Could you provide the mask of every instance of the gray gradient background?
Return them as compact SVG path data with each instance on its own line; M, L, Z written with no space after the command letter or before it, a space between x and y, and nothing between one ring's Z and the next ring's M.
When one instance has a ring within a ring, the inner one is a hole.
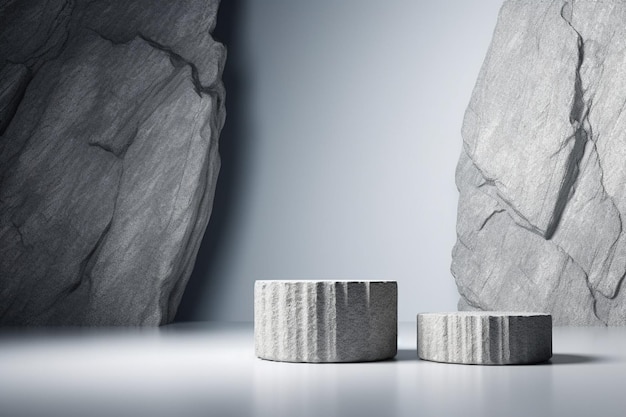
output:
M227 121L221 139L222 166L213 213L194 271L179 311L177 320L251 321L253 312L253 282L257 279L382 279L399 281L399 321L413 321L417 312L455 310L458 297L450 269L451 251L454 244L458 194L453 179L461 145L461 125L466 106L490 42L501 0L383 1L343 0L296 1L292 0L241 1L223 0L215 36L230 48L224 78L227 90Z

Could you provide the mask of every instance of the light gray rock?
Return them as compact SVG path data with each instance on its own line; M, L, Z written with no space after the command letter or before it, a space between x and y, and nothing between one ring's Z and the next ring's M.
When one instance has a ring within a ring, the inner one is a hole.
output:
M539 313L478 312L456 312L452 313L426 313L417 315L418 355L421 359L438 362L466 364L496 365L515 364L529 364L547 361L552 357L552 320L550 315Z
M29 0L24 1L8 0L0 4L0 325L158 325L172 321L192 268L210 213L219 165L218 138L225 116L221 78L226 49L212 38L219 0L105 0L101 1Z
M621 222L626 210L626 105L626 1L565 1L539 2L524 0L509 0L502 6L491 45L477 81L463 124L463 148L455 177L460 192L457 225L457 243L453 251L452 269L461 297L458 308L465 310L547 311L551 313L556 324L587 325L626 325L626 293L620 290L626 271L626 235Z
M269 360L293 362L349 362L382 360L394 357L397 352L397 283L393 281L278 281L256 281L254 289L254 317L255 351L258 357Z

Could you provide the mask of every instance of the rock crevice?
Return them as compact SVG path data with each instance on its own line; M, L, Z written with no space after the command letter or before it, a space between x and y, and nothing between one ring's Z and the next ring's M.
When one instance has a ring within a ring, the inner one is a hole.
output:
M567 160L566 169L556 201L553 215L547 228L545 234L545 239L551 239L559 225L563 212L575 189L576 184L580 171L580 165L589 137L589 130L585 127L588 123L588 115L589 109L584 100L584 93L580 71L582 66L585 54L584 40L578 31L572 26L571 19L573 8L572 4L566 2L561 9L561 15L577 36L577 51L578 55L576 65L572 103L569 118L570 123L573 129L573 133L564 144L566 144L571 140L573 144Z

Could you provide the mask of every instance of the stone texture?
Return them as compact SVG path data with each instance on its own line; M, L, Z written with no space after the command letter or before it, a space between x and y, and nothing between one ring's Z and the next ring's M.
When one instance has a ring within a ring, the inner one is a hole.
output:
M218 0L107 0L101 1L11 0L0 3L0 325L157 325L172 321L190 273L210 214L219 165L217 141L225 116L221 78L226 49L211 38L218 6Z
M456 179L460 194L457 227L458 240L453 252L452 270L461 296L459 310L497 310L546 311L552 314L556 324L587 325L626 325L626 294L620 287L626 273L626 237L621 221L626 211L626 114L625 110L626 96L626 3L621 1L564 1L542 2L510 0L502 6L491 45L477 81L463 124L463 148L457 169Z
M418 355L421 359L438 362L490 365L521 364L529 364L547 361L552 357L552 320L550 315L538 313L474 312L457 312L453 313L435 313L417 314Z
M293 362L350 362L382 360L394 357L397 352L397 283L393 281L256 281L254 291L254 317L255 351L258 357L271 360Z

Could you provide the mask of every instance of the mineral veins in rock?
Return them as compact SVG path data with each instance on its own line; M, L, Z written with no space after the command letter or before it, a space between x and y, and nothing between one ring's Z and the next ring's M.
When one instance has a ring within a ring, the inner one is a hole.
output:
M191 270L210 214L219 163L217 139L225 118L221 73L225 58L225 48L211 38L218 6L218 0L111 0L95 1L35 0L21 1L9 0L0 5L0 325L156 325L172 321Z
M538 313L476 312L457 312L453 313L435 313L417 314L418 355L421 359L438 362L490 365L521 364L529 364L547 361L552 357L552 321L550 315Z
M395 357L397 350L397 283L392 281L259 281L255 282L254 310L255 351L257 356L264 359L293 362L348 362L381 360Z
M510 0L502 6L490 48L482 68L464 119L462 152L456 174L460 194L457 227L458 240L453 252L452 270L461 296L459 309L484 310L546 311L552 314L556 324L589 325L626 325L626 292L621 286L626 270L626 239L622 224L626 206L626 1L541 1Z

